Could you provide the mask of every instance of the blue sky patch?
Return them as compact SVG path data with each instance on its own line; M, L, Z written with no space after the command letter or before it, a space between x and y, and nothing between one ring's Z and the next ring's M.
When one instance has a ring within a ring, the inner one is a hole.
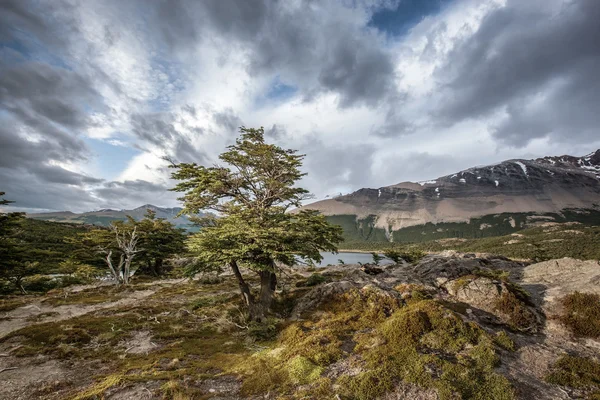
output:
M142 152L132 147L111 144L109 140L120 140L116 138L109 139L108 141L89 138L84 138L84 140L91 150L94 155L94 165L99 177L109 180L114 180L127 166L133 157Z
M273 80L269 89L265 96L266 100L277 101L282 101L287 99L291 97L296 93L298 89L294 86L289 85L281 81L279 76Z
M381 31L393 36L401 36L405 34L414 26L427 16L439 13L443 7L449 4L453 0L401 0L396 9L383 9L373 14L372 18L369 22L369 26L375 27Z

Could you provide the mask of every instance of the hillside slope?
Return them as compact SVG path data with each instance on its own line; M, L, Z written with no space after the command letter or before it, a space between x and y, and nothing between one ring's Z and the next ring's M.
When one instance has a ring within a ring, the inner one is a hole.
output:
M583 157L564 156L539 158L534 160L508 160L497 164L472 168L432 180L420 182L404 182L376 189L364 188L350 194L305 205L304 209L317 209L345 228L347 239L379 241L383 240L418 241L446 237L474 237L504 234L529 226L539 221L550 221L565 222L572 221L585 222L598 219L600 215L600 150Z
M92 211L78 214L69 211L27 214L29 218L49 221L99 225L104 226L108 226L112 221L119 220L126 220L128 215L137 220L143 219L148 209L154 210L157 218L163 218L175 224L177 227L189 229L192 225L186 216L177 217L182 208L163 208L147 204L131 210L122 210L104 209L96 211Z

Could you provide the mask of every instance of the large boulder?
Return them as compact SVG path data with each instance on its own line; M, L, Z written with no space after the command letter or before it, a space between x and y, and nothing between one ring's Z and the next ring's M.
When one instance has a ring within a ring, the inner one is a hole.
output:
M542 323L541 316L530 302L527 293L518 286L508 282L484 276L469 275L448 281L441 285L454 300L467 304L471 307L487 312L495 317L491 322L506 324L514 330L532 333L538 332Z

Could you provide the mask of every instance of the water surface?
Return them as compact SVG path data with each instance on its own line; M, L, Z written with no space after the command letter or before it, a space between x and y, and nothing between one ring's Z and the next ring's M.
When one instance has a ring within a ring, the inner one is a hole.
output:
M364 264L373 262L372 254L368 253L348 252L340 252L336 254L321 252L323 259L318 266L324 267L330 264L333 265L337 265L341 263L337 260L342 260L346 264L358 264L359 262ZM380 263L381 265L390 264L393 262L385 257Z

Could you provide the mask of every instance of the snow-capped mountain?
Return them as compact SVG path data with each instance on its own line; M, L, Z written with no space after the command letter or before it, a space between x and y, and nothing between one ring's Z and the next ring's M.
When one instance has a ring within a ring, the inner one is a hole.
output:
M492 165L475 167L428 181L414 182L404 182L376 189L364 188L350 194L305 205L305 209L316 209L329 216L352 216L358 225L368 219L373 228L382 229L391 240L393 232L430 223L470 223L473 219L491 215L506 214L550 214L564 215L564 210L600 210L600 150L582 157L562 156L541 158L532 160L514 159ZM517 225L513 216L512 221L507 218L508 225ZM536 219L530 215L529 220Z

